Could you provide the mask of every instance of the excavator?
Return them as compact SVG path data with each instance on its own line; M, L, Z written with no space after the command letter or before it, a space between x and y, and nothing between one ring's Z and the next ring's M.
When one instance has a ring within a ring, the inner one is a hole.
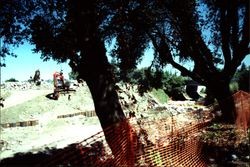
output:
M69 82L65 82L65 81L62 70L59 72L55 72L53 75L54 89L53 98L56 100L58 100L60 93L60 92L65 94L70 92L71 91L75 91L73 92L77 91L73 89L70 89L70 84ZM68 97L70 101L70 94Z

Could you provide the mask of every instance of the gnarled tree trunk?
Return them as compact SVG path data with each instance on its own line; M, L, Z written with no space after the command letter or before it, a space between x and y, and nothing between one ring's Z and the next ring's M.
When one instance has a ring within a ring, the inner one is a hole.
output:
M118 95L115 88L115 81L112 73L112 69L106 57L106 51L103 43L100 39L96 38L89 43L84 45L84 55L81 57L84 57L84 62L82 62L78 68L79 76L83 78L86 82L88 86L92 96L95 108L96 113L99 119L101 125L104 131L105 138L111 149L114 156L117 157L123 161L124 165L134 165L130 157L126 156L133 151L131 145L133 141L131 141L131 132L129 128L130 127L127 121L124 113L121 107L119 100ZM112 134L110 131L106 131L106 129L112 127ZM123 164L115 164L119 166Z
M75 1L71 0L68 4L69 8L69 16L68 14L69 25L76 36L75 40L77 43L77 60L70 59L75 62L77 66L75 71L79 72L79 77L85 80L88 86L92 96L95 108L95 111L99 119L101 125L104 131L105 138L111 149L116 159L122 159L125 166L131 166L126 158L126 154L130 152L128 145L130 143L129 126L125 120L126 118L121 107L117 93L115 89L115 82L112 73L111 67L107 59L105 46L99 29L101 16L99 14L97 8L97 1ZM106 129L111 127L113 133L109 133ZM74 62L70 65L74 66ZM118 166L123 164L117 164Z
M231 94L229 86L229 81L221 79L216 80L210 81L210 82L207 86L207 88L213 95L216 100L217 100L222 113L222 121L230 123L234 123L235 119L235 106L234 101Z

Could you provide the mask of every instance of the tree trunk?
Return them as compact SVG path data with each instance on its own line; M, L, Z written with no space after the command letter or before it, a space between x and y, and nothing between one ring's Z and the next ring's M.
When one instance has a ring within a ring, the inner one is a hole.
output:
M215 80L207 86L208 90L212 93L215 99L217 100L221 110L222 114L221 120L224 122L230 123L234 123L235 119L235 106L234 101L231 94L229 86L229 82L226 81L221 79L217 79L219 80Z
M131 162L131 156L128 160L127 154L129 154L133 151L131 146L132 146L130 126L126 120L126 118L119 101L118 95L115 88L115 81L112 73L112 69L106 57L106 51L104 45L101 41L94 41L95 45L88 45L88 47L84 49L84 61L80 66L78 70L79 72L79 76L83 78L86 82L88 86L92 96L95 108L95 111L99 119L101 125L103 129L106 140L110 147L115 158L119 157L123 161L122 163L129 166L134 165L130 164ZM106 131L106 129L112 127L112 134L110 131ZM123 164L115 164L118 166ZM95 46L95 48L92 47Z
M108 70L104 71L106 69L102 69L90 72L91 76L88 76L85 80L90 90L93 100L95 108L96 113L100 121L102 128L104 129L110 126L111 125L121 122L125 119L125 116L121 107L119 100L118 95L115 89L115 84L111 74Z

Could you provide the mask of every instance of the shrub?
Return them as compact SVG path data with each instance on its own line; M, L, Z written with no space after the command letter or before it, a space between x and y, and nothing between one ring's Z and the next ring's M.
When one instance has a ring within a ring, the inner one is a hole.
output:
M6 82L17 82L19 81L14 78L11 78L5 81Z
M237 92L239 88L238 83L236 82L232 82L231 84L230 82L229 88L230 86L230 91L233 93Z
M239 85L239 89L247 92L250 92L250 70L246 70L242 72L239 78L239 82L238 80Z

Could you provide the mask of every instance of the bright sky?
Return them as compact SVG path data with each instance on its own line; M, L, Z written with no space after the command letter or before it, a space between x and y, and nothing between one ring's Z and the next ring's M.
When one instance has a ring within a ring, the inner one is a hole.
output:
M25 44L13 50L11 50L19 56L15 57L17 58L9 56L5 58L5 61L6 67L1 67L1 83L8 79L13 78L17 79L19 81L26 81L31 77L29 76L34 76L36 70L39 69L41 75L41 79L47 80L49 79L53 79L52 76L55 71L60 71L62 68L65 78L68 79L68 73L72 71L68 63L56 63L58 62L52 60L44 62L40 57L40 54L32 52L33 46L29 45L30 44ZM140 66L141 67L149 66L151 63L153 58L153 54L152 50L147 52L148 57L146 55L144 59Z
M41 78L45 80L49 79L53 79L52 76L55 71L59 71L62 69L64 73L65 78L68 78L68 74L71 70L71 69L67 63L59 64L56 62L52 60L44 62L41 58L40 60L40 54L36 54L32 52L33 46L26 44L28 45L23 45L18 48L13 50L13 52L17 54L17 58L9 56L5 58L6 67L1 67L1 82L3 82L8 79L13 78L18 79L16 80L23 81L27 80L31 77L29 76L34 76L36 70L38 69L40 70Z
M28 80L31 76L33 77L36 70L39 69L41 74L41 78L45 80L50 79L52 79L52 76L55 71L59 71L62 69L64 73L65 78L67 79L68 77L68 73L71 72L71 69L67 63L59 64L56 62L52 60L44 62L40 59L40 54L36 54L31 51L33 47L33 46L27 44L22 46L12 51L15 53L17 53L18 57L16 58L9 56L5 58L6 67L1 67L1 82L3 82L8 79L13 78L14 78L20 81L24 81ZM145 55L141 65L137 66L140 68L143 67L148 66L151 64L153 57L153 51L152 49L148 49L145 53ZM244 60L245 63L248 67L250 64L250 55L248 55ZM165 68L169 71L174 69L169 65Z

